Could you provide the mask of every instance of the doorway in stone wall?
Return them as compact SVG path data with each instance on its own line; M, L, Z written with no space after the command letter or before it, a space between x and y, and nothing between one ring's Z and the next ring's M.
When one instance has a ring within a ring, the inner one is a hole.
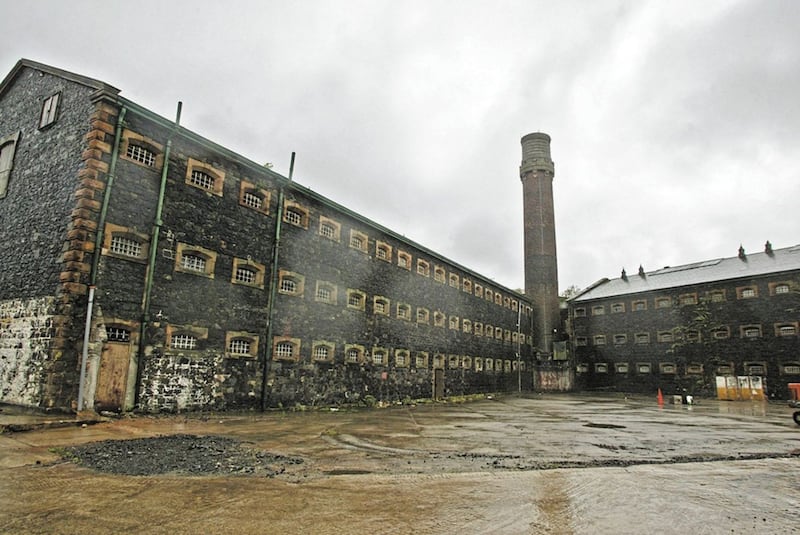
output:
M444 370L440 368L435 368L433 378L434 376L433 389L433 398L438 400L444 398Z
M103 347L100 360L94 404L96 410L121 411L124 406L131 350L131 330L125 327L108 326L106 330L107 334L107 341Z

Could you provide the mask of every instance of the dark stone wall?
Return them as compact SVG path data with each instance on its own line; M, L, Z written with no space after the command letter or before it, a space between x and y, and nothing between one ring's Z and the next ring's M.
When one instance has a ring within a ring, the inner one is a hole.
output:
M774 324L788 322L797 325L800 308L800 293L794 291L786 294L770 295L769 283L789 281L795 289L800 287L800 274L794 272L753 279L727 281L676 288L670 291L634 294L600 300L573 302L570 307L570 315L573 325L572 341L578 366L585 364L588 371L576 374L577 388L653 393L660 387L664 393L687 393L716 396L715 377L718 365L732 365L734 375L747 375L745 363L766 362L766 380L770 397L784 399L788 396L787 383L800 381L800 375L788 375L783 372L783 364L800 362L800 340L798 336L776 336ZM758 288L757 298L737 299L737 287L752 285ZM742 337L741 326L761 325L762 335L756 338ZM699 299L698 305L679 305L679 295L696 292ZM680 335L687 328L700 330L700 341L688 341ZM658 342L657 332L676 330L674 342ZM655 308L655 297L672 297L673 305L668 308ZM722 339L713 338L713 329L723 326L730 328L730 337ZM658 373L661 362L674 363L678 367L675 374ZM686 374L686 367L692 363L703 364L703 375ZM630 303L642 299L647 300L647 311L633 311ZM721 302L711 302L710 291L724 290L726 298ZM614 364L619 362L629 363L628 374L615 373ZM610 313L610 305L616 302L625 302L624 313ZM635 334L650 333L650 343L635 344ZM637 363L650 363L652 372L648 374L637 373ZM605 315L591 315L591 307L600 304L605 305ZM593 345L593 336L605 333L606 346ZM627 344L614 344L614 334L627 334ZM608 363L608 373L596 373L595 363ZM575 307L586 307L586 317L574 317ZM587 336L588 346L575 346L576 337ZM698 313L703 313L708 319L697 322Z
M89 129L89 118L94 107L89 98L93 89L29 68L24 68L0 98L0 138L21 131L5 198L0 199L0 254L3 258L3 268L0 272L0 300L50 296L56 294L61 268L60 260L70 213L75 205L74 193L78 185L78 171L82 166L82 153L86 146L84 137ZM57 122L42 129L38 129L43 101L57 92L61 93Z

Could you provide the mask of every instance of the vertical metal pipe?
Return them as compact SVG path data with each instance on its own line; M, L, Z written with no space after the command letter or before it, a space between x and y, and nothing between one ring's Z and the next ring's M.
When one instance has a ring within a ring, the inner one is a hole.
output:
M264 411L267 407L267 392L269 368L273 353L272 345L273 327L273 313L278 281L278 275L279 253L285 191L286 183L279 188L279 193L277 202L275 231L272 251L271 268L267 308L267 322L266 339L264 344L265 348L265 358L262 370L261 410ZM296 153L292 152L291 157L289 175L289 182L292 181Z
M90 335L95 289L93 285L89 287L88 301L85 327L83 339L83 352L82 356L79 383L79 388L77 406L77 412L82 412L85 393L85 387L86 371L88 356L88 347Z

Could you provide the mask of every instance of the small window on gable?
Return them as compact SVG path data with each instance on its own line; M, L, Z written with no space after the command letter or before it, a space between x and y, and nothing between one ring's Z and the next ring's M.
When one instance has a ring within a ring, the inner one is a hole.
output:
M404 251L399 250L397 254L397 265L402 268L410 271L412 264L412 258L410 254Z
M315 301L330 304L337 304L338 296L337 286L332 283L324 281L317 281L315 296Z
M430 275L430 270L429 263L426 261L418 258L417 263L417 273L422 276L429 277Z
M367 235L363 233L353 229L351 229L350 234L349 247L360 251L366 253L368 245L368 239Z
M449 276L449 286L451 287L458 288L460 284L459 276L458 275L454 273L450 273Z
M20 132L2 138L0 138L0 198L6 197L10 176L13 166L14 157L20 134Z
M120 156L137 164L149 168L160 169L163 163L163 147L159 144L152 140L129 130L124 130L120 147Z
M332 241L340 242L341 232L341 225L337 222L324 216L320 216L319 231L319 235Z
M264 214L269 214L269 208L271 196L270 192L265 189L257 187L252 183L243 180L240 182L239 199L240 205Z
M417 308L416 319L417 323L421 323L428 324L429 322L429 313L428 309L424 308Z
M392 262L392 247L385 243L380 241L376 241L376 251L375 256L379 259L388 262Z
M186 273L203 276L210 278L214 278L215 265L217 253L207 249L178 242L177 247L174 270L178 272Z
M226 357L233 358L247 357L254 358L258 356L258 336L250 333L230 331L226 333Z
M40 118L39 127L41 129L53 124L57 120L61 93L56 93L43 101L43 104Z
M365 309L366 296L365 293L359 290L351 289L347 289L347 308L355 309L364 311Z
M298 203L289 200L285 201L284 210L283 221L287 223L304 229L308 229L309 213L307 209Z
M232 272L231 283L238 284L264 289L264 282L265 266L250 259L246 259L234 258Z
M435 266L434 271L434 280L437 282L441 283L445 283L445 271L442 267L438 266Z
M302 296L304 292L304 276L290 271L280 270L279 273L278 288L278 292L285 295Z

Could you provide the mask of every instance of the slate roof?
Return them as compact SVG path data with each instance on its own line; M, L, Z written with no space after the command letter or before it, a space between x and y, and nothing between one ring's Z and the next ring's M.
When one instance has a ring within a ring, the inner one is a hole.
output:
M5 78L0 83L0 95L2 95L21 71L25 68L31 68L72 81L79 84L98 90L103 90L115 94L119 93L119 89L104 82L99 80L74 73L24 58L19 60Z
M646 272L644 277L635 272L628 274L626 278L602 279L573 298L570 302L578 302L623 295L654 291L726 280L743 279L784 272L800 271L800 244L791 247L773 250L771 254L764 252L745 255L744 259L737 256L709 260Z

